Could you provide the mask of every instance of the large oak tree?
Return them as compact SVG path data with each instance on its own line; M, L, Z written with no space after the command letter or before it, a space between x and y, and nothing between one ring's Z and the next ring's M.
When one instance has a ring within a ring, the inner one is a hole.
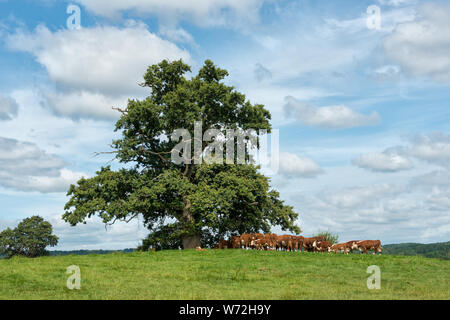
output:
M86 222L86 218L98 215L107 225L119 220L128 221L142 215L146 226L152 231L151 235L163 235L175 244L179 243L185 248L194 248L206 243L208 239L248 232L269 232L273 225L299 234L300 230L295 224L298 214L280 200L278 192L270 188L269 179L259 172L259 168L252 163L250 157L245 157L245 164L207 163L195 164L192 157L190 163L175 164L171 159L171 152L179 143L179 139L171 139L172 132L177 129L187 129L194 138L194 123L201 120L203 130L218 129L225 133L226 129L246 130L250 129L271 131L270 114L261 104L251 104L245 96L223 82L228 73L207 60L196 76L189 79L184 75L191 71L189 66L180 61L169 62L165 61L149 67L141 85L149 88L149 96L144 100L129 100L126 109L115 108L121 113L121 118L117 121L115 130L121 132L122 136L111 144L116 159L127 166L115 172L110 166L101 168L93 178L81 178L76 185L71 185L67 195L71 197L66 205L63 219L73 225ZM201 141L202 155L208 147L208 142Z

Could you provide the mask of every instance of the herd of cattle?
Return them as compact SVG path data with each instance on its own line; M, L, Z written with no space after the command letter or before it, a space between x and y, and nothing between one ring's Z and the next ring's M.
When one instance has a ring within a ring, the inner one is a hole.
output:
M217 249L235 248L239 248L261 250L276 250L295 251L300 252L304 251L311 252L333 252L337 253L342 251L346 254L355 250L365 253L372 250L374 254L383 252L380 240L354 240L343 243L333 244L328 241L323 237L313 237L307 238L302 236L284 235L279 236L275 234L270 234L253 233L251 234L244 234L240 236L232 236L229 240L221 239L216 246Z

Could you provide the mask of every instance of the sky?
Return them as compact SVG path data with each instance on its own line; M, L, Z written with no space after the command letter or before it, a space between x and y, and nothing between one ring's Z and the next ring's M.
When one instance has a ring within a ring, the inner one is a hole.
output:
M298 223L306 237L323 230L337 233L342 241L357 239L379 239L384 243L418 242L423 243L450 241L450 6L447 1L391 0L191 0L129 0L75 0L71 1L35 0L0 0L0 230L17 225L20 220L37 214L51 222L60 240L57 250L88 249L119 249L136 247L147 233L141 219L106 227L97 219L89 219L86 224L73 227L61 220L69 186L82 177L92 177L101 166L121 167L108 155L93 156L95 152L110 151L109 144L120 135L113 127L120 115L110 107L125 107L128 99L142 99L149 95L148 88L139 87L147 67L164 59L182 59L192 67L192 74L196 73L207 58L230 73L225 83L232 85L252 102L264 104L272 115L272 127L279 130L280 167L277 173L271 175L271 186L279 191L282 199L299 213Z

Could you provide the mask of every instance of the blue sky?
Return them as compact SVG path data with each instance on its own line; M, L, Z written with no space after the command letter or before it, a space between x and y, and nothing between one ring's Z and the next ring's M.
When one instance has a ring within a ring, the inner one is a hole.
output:
M140 220L107 228L95 219L82 226L71 227L61 221L68 186L82 176L91 176L111 159L107 156L92 157L94 152L108 151L108 145L117 135L113 130L117 115L110 106L124 106L128 98L144 98L148 92L137 85L148 66L163 59L185 59L195 73L208 58L231 73L226 81L248 96L252 103L264 103L273 115L273 127L280 130L280 150L282 154L279 172L271 177L273 187L279 190L283 199L300 213L299 224L306 236L321 230L330 230L339 234L341 240L360 238L380 239L383 243L448 241L450 237L450 89L450 6L444 1L393 0L299 1L252 0L142 1L75 0L70 2L46 0L0 1L0 204L0 229L17 224L19 220L36 213L50 220L60 238L58 249L98 248L116 249L136 246L147 233ZM67 5L80 7L81 29L72 30L67 27ZM380 9L380 26L369 28L372 17L368 11L370 5Z

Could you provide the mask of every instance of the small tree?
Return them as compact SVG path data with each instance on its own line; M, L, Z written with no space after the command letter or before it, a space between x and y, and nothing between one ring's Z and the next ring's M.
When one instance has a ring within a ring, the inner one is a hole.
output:
M338 235L333 233L329 231L319 231L319 233L315 236L320 236L324 237L327 242L328 240L331 244L335 244L338 243L339 236Z
M14 229L9 228L0 233L0 254L5 254L9 257L16 255L20 255L28 257L36 257L50 254L44 249L49 246L56 246L58 242L58 237L52 234L52 225L39 216L34 216L25 219Z

